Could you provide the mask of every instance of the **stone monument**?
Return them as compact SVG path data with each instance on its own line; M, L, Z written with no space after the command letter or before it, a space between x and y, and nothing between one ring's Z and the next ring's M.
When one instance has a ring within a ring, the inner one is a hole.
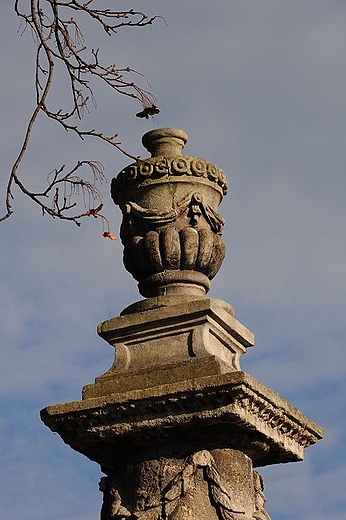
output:
M123 216L120 235L124 248L124 266L138 282L139 293L145 298L124 309L120 315L100 324L97 333L115 349L115 360L109 370L83 389L82 400L48 407L40 412L44 423L74 449L98 463L105 476L100 479L100 490L104 493L100 520L129 519L152 520L268 520L262 480L254 467L303 460L304 449L323 437L323 430L275 392L240 370L240 356L255 343L253 334L235 318L233 308L227 302L207 297L211 280L217 273L225 256L225 247L221 239L224 220L217 209L227 190L227 178L223 170L201 158L181 155L187 140L186 132L172 128L152 130L143 136L143 144L151 154L150 158L139 160L123 169L112 182L111 191L113 200L121 209Z

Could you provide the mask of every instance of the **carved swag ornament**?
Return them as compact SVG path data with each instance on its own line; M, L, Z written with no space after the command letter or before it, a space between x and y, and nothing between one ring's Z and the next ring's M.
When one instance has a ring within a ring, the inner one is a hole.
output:
M225 220L209 205L204 202L203 195L198 192L191 192L173 205L173 209L166 211L144 208L134 202L129 202L122 207L123 215L120 236L124 246L124 263L127 270L138 280L144 277L169 270L194 270L204 273L209 279L213 278L218 271L225 255L225 247L221 239L222 228Z
M161 489L157 499L147 498L152 503L148 506L141 504L142 511L135 507L132 512L122 504L121 496L116 487L115 479L110 476L101 478L100 489L103 493L103 503L101 511L101 520L188 520L186 519L197 520L198 517L193 514L193 506L195 499L195 491L198 486L198 475L202 471L203 479L207 484L210 503L214 509L216 516L219 520L238 520L242 519L265 520L271 520L264 507L265 497L263 490L263 481L260 475L253 470L253 477L254 511L252 517L244 516L246 511L235 508L231 490L220 474L212 454L206 449L193 454L185 460L182 468L170 482ZM148 498L150 493L150 485L148 485Z

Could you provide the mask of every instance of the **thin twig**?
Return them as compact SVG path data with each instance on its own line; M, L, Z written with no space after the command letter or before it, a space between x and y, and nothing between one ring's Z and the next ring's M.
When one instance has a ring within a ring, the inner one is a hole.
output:
M67 173L64 166L53 170L47 178L47 184L42 190L34 192L23 181L19 171L30 142L34 126L40 113L57 122L67 131L74 133L81 139L92 137L102 140L134 160L139 159L121 147L117 134L107 135L96 129L85 130L79 126L90 101L96 106L95 96L90 83L90 78L95 78L115 92L138 100L144 109L155 105L156 101L149 91L142 88L134 82L132 76L145 77L128 66L120 68L113 64L106 65L101 62L99 49L90 49L84 37L78 16L86 16L111 36L124 27L143 27L152 25L156 17L149 17L142 12L131 9L127 11L115 11L109 8L95 7L94 0L81 1L77 0L60 1L56 0L30 0L30 12L22 12L20 0L15 0L14 9L21 22L19 32L22 36L28 26L37 45L35 63L35 81L36 105L29 120L21 147L9 175L6 191L6 213L0 218L0 222L6 220L13 213L12 202L14 197L13 188L15 184L20 191L40 206L43 213L59 219L72 221L79 225L82 218L87 216L100 217L105 224L109 222L100 212L103 207L102 196L97 185L104 180L103 166L96 161L85 160L79 161ZM70 108L60 108L54 111L49 104L49 96L55 76L55 65L59 62L63 64L63 68L70 82L69 99ZM86 167L92 176L92 180L86 180L80 174ZM78 196L82 198L83 208L79 211L80 203Z

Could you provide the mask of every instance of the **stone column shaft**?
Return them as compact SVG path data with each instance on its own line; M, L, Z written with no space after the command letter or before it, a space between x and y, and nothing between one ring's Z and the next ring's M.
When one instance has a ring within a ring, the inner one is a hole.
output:
M169 457L148 457L142 461L127 461L112 475L101 479L100 488L104 495L101 520L109 520L126 518L148 520L188 520L250 520L270 517L265 512L262 480L257 472L253 471L250 458L238 451L227 449L210 451L204 450L196 452L185 458Z

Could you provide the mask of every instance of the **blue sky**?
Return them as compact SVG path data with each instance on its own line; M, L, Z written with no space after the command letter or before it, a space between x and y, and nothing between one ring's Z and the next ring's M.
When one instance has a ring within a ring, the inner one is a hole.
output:
M154 127L177 126L190 134L185 153L207 158L225 170L230 180L230 192L219 209L226 219L224 238L228 250L222 269L213 282L210 295L232 303L237 318L256 334L256 346L242 358L242 368L286 398L326 430L325 439L307 450L305 462L262 468L265 479L268 511L274 520L341 520L346 518L344 433L345 429L346 261L345 204L346 182L346 4L335 0L240 0L159 2L150 0L132 6L165 17L151 28L126 30L112 39L90 35L101 46L105 61L131 66L147 76L162 112L152 122L134 117L140 107L133 101L96 90L98 109L87 116L88 126L100 126L107 132L119 132L124 147L136 154L143 154L141 135ZM81 228L41 216L39 209L19 194L14 201L15 214L1 226L1 272L0 455L4 477L0 492L0 516L33 520L92 520L98 518L101 500L97 484L100 476L99 467L67 447L39 421L39 410L49 404L80 399L81 388L111 366L113 350L95 334L97 323L116 315L129 304L139 299L135 282L122 266L122 243L101 239L102 227L96 219L84 221ZM9 1L0 5L2 79L1 112L2 116L0 189L4 187L6 176L18 150L33 103L33 44L29 33L17 35L18 24ZM83 158L99 160L105 165L108 181L129 162L123 155L99 142L79 140L40 120L23 168L28 183L34 186L55 167ZM103 187L107 213L113 233L119 233L120 214L109 198L107 185ZM63 80L54 95L64 95Z

